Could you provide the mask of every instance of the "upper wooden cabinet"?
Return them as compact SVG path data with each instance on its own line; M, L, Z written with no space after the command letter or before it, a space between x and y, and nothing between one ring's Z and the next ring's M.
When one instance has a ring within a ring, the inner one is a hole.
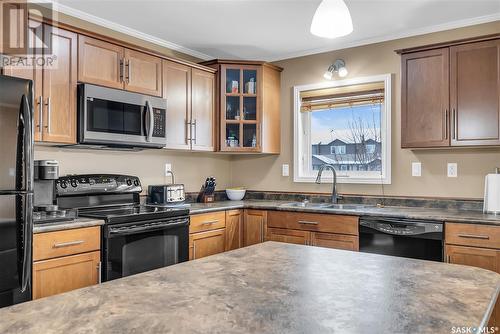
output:
M452 112L452 129L451 144L455 146L474 145L500 145L500 39L495 40L454 46L450 48L450 104Z
M202 70L172 61L163 60L163 97L167 99L168 103L167 122L167 143L166 148L205 151L213 151L215 147L214 145L215 113L215 73Z
M128 49L118 45L82 35L78 35L78 42L79 53L78 64L78 82L89 83L114 88L123 89L134 92L157 96L162 96L162 62L161 58L144 53Z
M449 43L399 51L402 55L401 91L401 144L402 148L420 148L464 146L500 145L500 36L491 36L474 40L464 40Z
M447 48L402 55L401 94L401 117L402 121L401 144L403 148L424 147L440 147L449 145L448 129L449 105L449 52Z
M264 62L215 60L201 63L205 65L218 69L218 112L220 121L219 144L220 151L231 152L251 152L280 154L280 87L281 83L280 76L281 68Z
M17 77L33 80L34 84L34 96L35 104L34 121L35 125L34 140L55 143L76 143L76 98L77 76L77 35L71 32L34 21L30 21L30 44L35 43L35 36L43 36L43 42L51 47L51 54L43 54L48 59L53 59L53 61L44 66L35 65L26 69L19 67L7 67L3 69L4 74Z

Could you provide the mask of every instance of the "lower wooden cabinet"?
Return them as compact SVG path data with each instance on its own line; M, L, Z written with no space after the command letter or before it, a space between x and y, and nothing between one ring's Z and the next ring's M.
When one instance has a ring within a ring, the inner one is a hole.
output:
M96 284L100 282L100 226L90 227L34 234L33 239L33 299L36 299L53 295Z
M189 241L189 260L193 260L216 254L224 252L225 248L225 229L219 229L215 230L190 234Z
M355 251L359 251L359 238L358 236L338 234L326 233L319 233L315 232L311 234L311 241L310 245L315 246L330 248L338 249Z
M296 244L308 245L310 241L310 232L305 231L285 229L273 228L267 228L267 236L266 241L273 241L289 243Z
M249 246L255 244L264 242L266 240L267 220L267 211L263 210L256 210L244 209L243 232L243 246Z
M100 251L86 253L35 262L33 265L33 299L37 299L81 288L99 283L100 271Z
M242 247L243 243L243 210L230 210L226 212L226 230L225 251L233 250Z

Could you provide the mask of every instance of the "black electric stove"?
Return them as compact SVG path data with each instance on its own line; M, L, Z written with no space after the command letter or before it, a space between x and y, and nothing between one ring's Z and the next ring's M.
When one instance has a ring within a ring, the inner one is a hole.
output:
M189 212L187 208L156 207L141 205L139 195L143 191L139 178L133 176L106 174L98 175L91 175L72 175L59 178L56 182L56 193L57 203L60 208L77 209L79 216L92 218L103 219L105 223L102 229L102 277L105 281L171 265L188 260L189 252Z

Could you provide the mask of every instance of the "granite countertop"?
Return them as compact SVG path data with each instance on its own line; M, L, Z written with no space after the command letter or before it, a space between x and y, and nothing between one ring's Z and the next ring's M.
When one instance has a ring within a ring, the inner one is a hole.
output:
M374 216L399 218L420 219L466 223L474 223L494 225L500 225L500 215L487 214L477 211L432 208L412 207L394 207L388 206L384 207L370 206L362 206L354 210L338 209L329 209L313 207L287 207L283 205L291 202L289 201L251 200L244 200L242 201L222 201L211 203L193 203L190 207L190 213L195 214L242 208L269 210L298 211L303 212L339 214L362 216Z
M33 227L33 234L48 232L80 228L104 225L104 220L95 219L89 218L78 218L72 221L66 222L55 223L43 224L35 224Z
M500 286L500 274L473 267L355 252L273 242L272 241L120 279L58 295L0 309L0 333L297 333L451 333L453 326L484 326L494 306Z

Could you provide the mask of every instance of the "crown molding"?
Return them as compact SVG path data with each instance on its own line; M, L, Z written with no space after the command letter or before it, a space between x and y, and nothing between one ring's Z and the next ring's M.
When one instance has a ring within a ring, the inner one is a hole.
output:
M210 60L216 58L216 57L190 49L181 45L156 37L122 25L96 16L61 4L53 0L29 0L30 3L38 4L43 6L49 4L53 5L52 9L56 11L91 23L116 31L142 40L182 53L204 60Z
M422 28L405 30L392 34L350 42L344 43L334 47L325 47L306 50L284 54L265 60L272 62L289 59L316 54L339 50L366 45L378 43L410 37L432 33L449 30L471 26L500 20L500 13L494 13L494 14L454 21Z

